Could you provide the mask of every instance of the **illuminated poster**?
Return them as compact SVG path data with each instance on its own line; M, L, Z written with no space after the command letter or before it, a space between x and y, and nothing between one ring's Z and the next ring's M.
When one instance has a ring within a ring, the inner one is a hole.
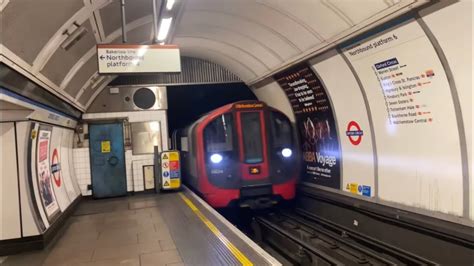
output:
M40 194L41 202L46 214L49 221L51 221L53 218L60 210L58 203L53 190L51 167L49 155L50 153L49 149L50 149L51 130L40 127L37 140L37 154L36 158L37 172L37 180L38 190Z
M303 180L317 184L339 189L340 187L340 147L338 139L335 120L331 104L325 89L316 75L308 65L303 64L295 67L283 73L276 75L275 78L286 94L292 106L298 128L300 133L303 156Z

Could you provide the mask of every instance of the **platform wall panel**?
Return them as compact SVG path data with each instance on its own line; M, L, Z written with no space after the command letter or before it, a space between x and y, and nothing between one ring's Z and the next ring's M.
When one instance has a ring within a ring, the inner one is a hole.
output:
M444 3L442 2L432 7L421 10L420 15L422 20L429 28L443 52L453 76L452 76L459 99L466 142L467 152L467 165L469 176L469 183L468 187L464 187L463 193L469 193L469 200L470 204L469 215L471 220L474 220L474 183L472 177L472 167L474 163L472 155L472 141L473 133L472 129L473 113L472 104L474 100L472 91L473 85L473 81L472 77L473 73L473 20L472 22L474 3L470 0L463 0L454 4L443 7ZM465 33L461 35L461 31Z
M15 141L15 134L14 123L0 123L0 203L0 240L12 239L21 237L21 228L19 198L17 165Z

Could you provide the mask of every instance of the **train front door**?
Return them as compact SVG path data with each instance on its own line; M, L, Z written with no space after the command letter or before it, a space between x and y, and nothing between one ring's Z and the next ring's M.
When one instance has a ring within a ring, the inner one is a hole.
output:
M90 160L92 180L92 193L94 198L106 198L126 195L127 191L124 148L123 127L123 123L110 123L106 124L89 124Z
M242 137L239 141L240 151L240 158L242 170L242 176L244 180L250 181L254 181L258 180L263 181L267 181L269 174L267 154L266 133L264 114L264 112L260 110L261 111L241 111L237 112L238 121L237 126Z

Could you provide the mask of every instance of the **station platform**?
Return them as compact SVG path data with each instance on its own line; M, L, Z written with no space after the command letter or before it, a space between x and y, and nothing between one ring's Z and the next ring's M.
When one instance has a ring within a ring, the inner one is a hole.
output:
M19 254L3 258L3 265L139 265L143 266L152 265L280 265L277 261L236 228L187 188L179 192L152 194L143 194L119 198L99 200L84 199L57 237L48 247L40 251Z

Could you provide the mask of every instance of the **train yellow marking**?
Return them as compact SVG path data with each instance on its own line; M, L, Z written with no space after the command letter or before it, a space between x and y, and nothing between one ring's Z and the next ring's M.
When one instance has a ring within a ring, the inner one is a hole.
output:
M200 219L209 229L227 248L236 258L242 265L249 266L253 266L253 263L236 247L228 240L210 220L205 217L203 213L195 206L193 202L182 193L180 191L179 195L188 206Z

